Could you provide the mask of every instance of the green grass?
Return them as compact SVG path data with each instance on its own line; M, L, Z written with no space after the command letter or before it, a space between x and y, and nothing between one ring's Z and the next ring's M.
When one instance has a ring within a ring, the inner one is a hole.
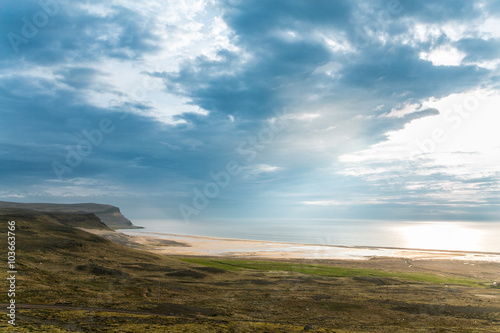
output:
M218 260L199 258L183 258L182 261L225 270L234 271L248 269L267 271L286 271L318 276L341 277L348 277L363 276L383 278L391 278L402 279L417 282L422 282L440 284L454 284L472 286L485 286L480 282L473 279L441 276L433 274L395 272L370 269L358 269L323 265L301 264L281 262L265 261L258 261L231 259L224 259Z

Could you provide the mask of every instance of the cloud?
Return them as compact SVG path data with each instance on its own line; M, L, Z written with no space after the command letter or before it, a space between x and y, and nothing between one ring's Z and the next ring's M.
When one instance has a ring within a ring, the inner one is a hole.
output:
M343 155L339 158L345 165L341 172L345 175L365 179L369 185L392 190L395 202L405 198L411 198L417 202L422 198L426 204L440 202L447 205L453 204L478 206L495 204L498 191L497 186L500 176L495 166L499 163L500 146L496 142L497 131L491 124L498 117L494 107L498 101L498 94L488 95L483 92L473 91L425 103L443 110L440 114L432 117L414 120L399 131L388 133L388 140L374 145L367 149L356 153Z
M483 39L479 38L465 38L456 42L456 46L463 52L468 55L463 60L470 62L475 62L489 60L493 60L497 59L500 54L500 40L496 38Z
M13 61L21 59L44 65L56 64L80 61L86 62L99 59L103 57L113 57L123 59L134 59L147 52L159 49L156 45L158 38L153 31L151 21L130 9L119 5L109 6L105 12L92 11L87 6L69 2L65 4L61 2L54 0L51 6L43 6L44 2L30 1L23 2L23 5L7 4L2 12L0 33L11 38L2 38L2 59Z
M59 81L75 89L85 89L90 88L97 84L98 77L104 74L98 70L92 68L84 67L72 67L61 69L54 74L59 75L63 78Z
M441 46L428 52L423 52L419 54L422 59L430 61L434 66L459 66L462 62L465 57L465 53L461 52L455 48L449 46Z
M448 21L459 22L468 19L476 18L482 16L484 12L480 8L477 2L473 2L465 0L461 0L457 1L449 0L437 2L430 0L419 1L417 2L410 0L405 0L400 2L405 9L401 14L407 17L413 18L421 22L430 23L438 23L442 24Z
M406 101L406 102L396 106L390 110L390 112L380 115L380 117L395 118L402 118L409 115L417 113L427 116L432 115L439 114L439 111L435 109L423 109L422 104L418 103L411 103L411 101Z
M59 6L56 14L35 1L5 5L0 17L0 93L0 177L5 188L1 197L44 200L75 200L91 195L100 198L120 197L119 202L151 202L170 217L178 216L178 204L191 200L193 189L210 181L210 172L223 171L228 161L237 160L246 170L215 198L203 216L287 214L291 216L392 217L452 216L491 217L498 202L495 188L498 150L494 124L498 123L494 107L498 90L499 12L495 1L314 1L249 1L231 0L211 1L189 0L170 2L116 0L110 3L91 1L63 4L54 0ZM59 180L53 168L53 161L67 166L68 153L86 148L89 152ZM277 121L275 111L284 112L285 126L263 145L258 135ZM94 145L88 133L94 133L107 118L114 128ZM23 25L46 16L32 36L23 36ZM253 161L237 151L241 141L254 151ZM12 32L25 39L12 47ZM489 96L476 106L478 90ZM444 144L435 144L444 136L448 137ZM134 200L119 196L129 192ZM433 145L437 151L424 151Z
M243 178L253 180L258 180L260 181L268 179L274 179L275 176L272 174L283 169L282 167L263 164L259 164L257 165L251 165L246 167L242 176Z
M338 201L332 200L322 200L318 201L306 201L300 202L303 204L308 205L312 205L329 206L333 206L342 205L342 203Z

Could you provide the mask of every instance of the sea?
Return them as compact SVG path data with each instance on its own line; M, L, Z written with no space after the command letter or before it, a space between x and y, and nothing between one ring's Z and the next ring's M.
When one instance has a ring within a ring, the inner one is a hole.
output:
M215 237L306 244L381 247L436 250L463 251L495 253L500 253L500 222L438 221L384 221L362 220L298 219L258 219L246 220L224 219L188 222L172 220L139 219L132 222L136 225L144 227L141 232Z

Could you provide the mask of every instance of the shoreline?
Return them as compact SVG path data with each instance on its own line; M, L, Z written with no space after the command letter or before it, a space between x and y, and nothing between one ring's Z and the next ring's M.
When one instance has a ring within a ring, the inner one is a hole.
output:
M194 238L215 240L228 241L245 241L263 243L283 244L305 246L315 246L339 248L368 249L373 249L410 251L429 252L443 252L448 253L471 254L489 255L500 256L500 252L460 250L427 249L421 248L409 248L399 247L381 246L359 245L336 245L326 244L304 243L292 242L260 240L255 239L233 238L224 237L206 236L196 235L176 234L170 233L152 232L127 229L117 229L114 231L125 233L130 231L136 233L142 233L146 235L154 235L178 237Z
M196 256L271 259L327 259L366 260L376 258L402 258L414 260L445 259L468 261L484 261L500 263L500 253L494 252L484 252L445 250L416 249L368 246L351 246L311 244L270 241L240 239L205 236L182 235L166 233L146 232L138 230L122 229L111 231L96 229L82 229L85 231L93 233L125 246L145 250L152 253L179 256Z

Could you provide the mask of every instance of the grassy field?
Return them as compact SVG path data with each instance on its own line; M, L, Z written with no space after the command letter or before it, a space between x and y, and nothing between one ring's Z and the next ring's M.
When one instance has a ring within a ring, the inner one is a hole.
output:
M440 276L435 274L409 273L394 272L371 269L358 269L342 267L329 266L317 264L301 264L284 262L268 261L253 261L247 260L225 259L184 258L183 261L230 271L247 269L267 271L286 271L318 276L343 277L377 277L396 278L409 281L424 282L440 284L450 284L474 286L487 286L476 279Z
M18 279L16 288L17 328L9 327L5 315L0 323L0 331L33 332L314 332L500 332L500 290L492 285L500 273L499 264L483 262L467 263L448 261L414 261L411 270L404 259L384 258L363 261L303 260L290 261L270 260L241 260L225 258L193 258L167 257L125 247L67 225L72 216L21 215L0 215L0 228L6 234L8 220L17 220L16 234ZM7 248L6 237L0 236L0 248ZM0 303L8 303L7 293L1 292ZM6 282L6 270L1 270L0 279Z

